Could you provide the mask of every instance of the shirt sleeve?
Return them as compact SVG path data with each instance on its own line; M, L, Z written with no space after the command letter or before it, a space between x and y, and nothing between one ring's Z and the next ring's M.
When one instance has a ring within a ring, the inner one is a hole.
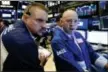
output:
M91 45L87 42L86 42L88 49L89 54L91 61L92 64L95 64L95 62L99 57L99 56L93 49Z
M100 67L102 68L106 67L105 66L108 62L108 60L102 56L100 56L100 57L96 59L95 64L95 65Z

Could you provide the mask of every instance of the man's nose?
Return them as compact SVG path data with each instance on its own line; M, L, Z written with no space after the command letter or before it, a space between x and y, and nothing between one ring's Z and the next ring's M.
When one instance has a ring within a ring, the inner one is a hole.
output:
M46 28L46 23L44 23L41 27L43 28L41 29L46 29L47 27Z
M71 22L70 25L72 25L72 26L76 24L73 22Z

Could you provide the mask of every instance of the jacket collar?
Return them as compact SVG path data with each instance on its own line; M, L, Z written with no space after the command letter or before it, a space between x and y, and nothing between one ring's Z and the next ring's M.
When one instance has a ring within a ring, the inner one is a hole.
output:
M56 27L57 33L60 33L60 37L64 38L62 39L65 40L71 40L68 36L64 31L63 28L62 28L59 26Z
M25 24L23 20L18 21L15 23L17 23L16 26L21 28L25 28L28 33L29 31L29 33L33 40L35 40L35 38L29 30Z

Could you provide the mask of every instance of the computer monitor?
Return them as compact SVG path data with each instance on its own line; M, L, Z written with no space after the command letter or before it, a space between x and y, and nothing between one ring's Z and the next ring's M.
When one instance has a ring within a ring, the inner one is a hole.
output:
M88 21L88 30L100 30L100 23L101 25L99 17L94 17L96 18L89 18Z
M101 24L101 29L104 30L108 30L108 15L106 16L104 16L100 18Z
M81 30L87 30L88 28L88 19L79 19L78 26L78 28L76 29Z
M76 7L76 12L77 12L79 16L86 16L95 15L97 11L97 5L95 4L87 4L89 5L85 5Z
M108 34L108 31L104 32L106 31L91 31L89 32L88 30L88 36L87 34L88 38L87 36L87 41L91 43L96 43L96 44L100 43L106 45L108 45L108 36L107 38Z
M1 9L1 17L4 19L11 19L12 17L12 9Z
M13 16L11 14L7 13L3 13L2 16L4 18L11 18Z
M99 7L101 8L99 8L101 12L100 13L101 17L102 16L108 15L108 1L100 1L99 3Z
M106 9L106 1L100 1L99 3L99 7L104 10Z

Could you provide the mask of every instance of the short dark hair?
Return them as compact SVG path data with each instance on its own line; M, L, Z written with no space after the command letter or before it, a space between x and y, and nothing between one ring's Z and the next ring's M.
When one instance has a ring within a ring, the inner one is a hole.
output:
M29 5L28 5L26 9L25 9L23 14L25 14L32 15L30 13L30 9L33 7L37 7L47 12L48 12L48 8L46 8L43 4L35 2L33 2Z
M4 19L0 18L0 22L3 22L3 20Z
M0 22L4 22L2 23L6 26L9 26L10 23L6 20L4 20L1 18L0 17Z
M56 22L59 22L61 17L62 17L62 14L58 15L56 18Z

